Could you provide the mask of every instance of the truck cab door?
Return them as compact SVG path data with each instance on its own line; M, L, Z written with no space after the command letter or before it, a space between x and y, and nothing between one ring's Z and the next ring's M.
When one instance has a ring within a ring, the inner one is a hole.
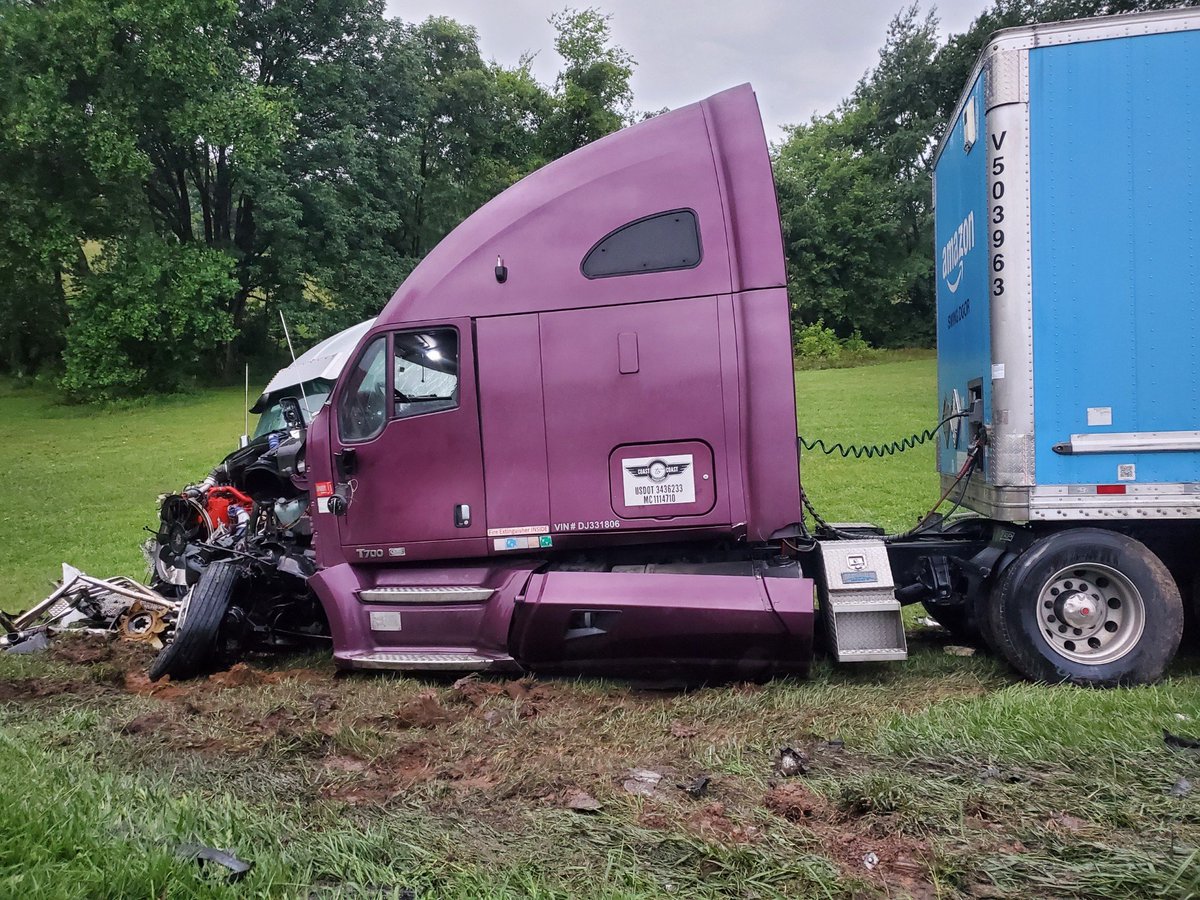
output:
M349 562L395 563L415 559L485 554L484 481L470 319L460 319L371 333L334 395L331 448L334 478L349 505L338 521L341 543Z

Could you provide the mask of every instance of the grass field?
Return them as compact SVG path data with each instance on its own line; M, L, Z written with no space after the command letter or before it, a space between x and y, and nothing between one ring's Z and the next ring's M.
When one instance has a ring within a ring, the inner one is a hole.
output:
M65 643L49 655L0 659L0 897L733 897L1200 897L1200 753L1167 748L1161 731L1200 732L1200 665L1184 658L1161 686L1108 692L1022 684L988 655L947 656L943 632L916 626L905 665L838 668L819 660L810 679L664 693L598 680L448 683L396 677L337 677L323 656L282 660L207 681L151 689L139 672L146 659L127 646ZM213 392L186 402L104 413L54 407L45 394L0 388L0 433L9 467L0 508L0 596L10 609L41 595L62 558L100 574L140 571L139 529L153 520L155 494L201 475L241 432L239 392ZM935 417L932 360L797 374L801 430L808 437L873 442L917 432ZM894 460L856 462L805 456L806 488L824 515L907 526L937 498L930 449L922 448ZM244 882L229 886L173 855L188 840L228 848L257 865ZM775 772L776 754L786 745L808 753L808 774L784 779ZM635 767L665 776L648 797L628 792L622 785ZM678 788L702 774L712 779L699 799ZM589 814L569 809L581 791L601 805ZM1172 796L1182 777L1199 786L1187 796Z

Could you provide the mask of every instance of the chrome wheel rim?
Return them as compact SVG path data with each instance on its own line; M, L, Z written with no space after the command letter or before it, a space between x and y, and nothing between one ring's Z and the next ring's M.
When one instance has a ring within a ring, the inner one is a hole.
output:
M1037 598L1039 633L1053 651L1066 659L1089 665L1103 665L1121 659L1136 647L1144 632L1146 615L1143 597L1128 577L1112 567L1097 563L1082 563L1062 568L1048 579Z

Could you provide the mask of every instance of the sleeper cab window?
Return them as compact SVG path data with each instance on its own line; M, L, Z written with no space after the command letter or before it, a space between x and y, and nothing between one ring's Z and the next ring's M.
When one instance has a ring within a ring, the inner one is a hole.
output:
M394 335L393 417L405 418L452 409L458 407L459 367L459 344L457 331L451 327L414 332L401 332Z
M388 412L386 399L387 381L387 336L381 335L371 341L360 356L338 401L337 415L339 434L343 441L352 442L369 440L381 432L386 422Z
M701 249L697 220L695 211L684 209L655 214L626 224L605 236L586 254L581 266L582 274L588 279L693 268L701 261Z

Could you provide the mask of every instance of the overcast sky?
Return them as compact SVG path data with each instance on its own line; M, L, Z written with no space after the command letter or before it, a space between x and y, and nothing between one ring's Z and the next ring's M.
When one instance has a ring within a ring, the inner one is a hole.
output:
M589 4L588 0L569 2L576 9L594 5L610 14L614 42L631 52L637 64L632 82L636 110L671 109L748 80L755 87L771 142L782 138L781 128L832 110L876 60L889 21L908 0L606 0ZM543 83L551 83L561 63L553 48L554 31L547 21L550 14L568 4L566 0L387 0L388 13L410 22L441 14L477 28L484 56L511 67L524 52L536 53L533 72ZM985 0L943 0L937 7L943 35L963 31L989 3ZM924 11L934 6L927 0L920 5Z

